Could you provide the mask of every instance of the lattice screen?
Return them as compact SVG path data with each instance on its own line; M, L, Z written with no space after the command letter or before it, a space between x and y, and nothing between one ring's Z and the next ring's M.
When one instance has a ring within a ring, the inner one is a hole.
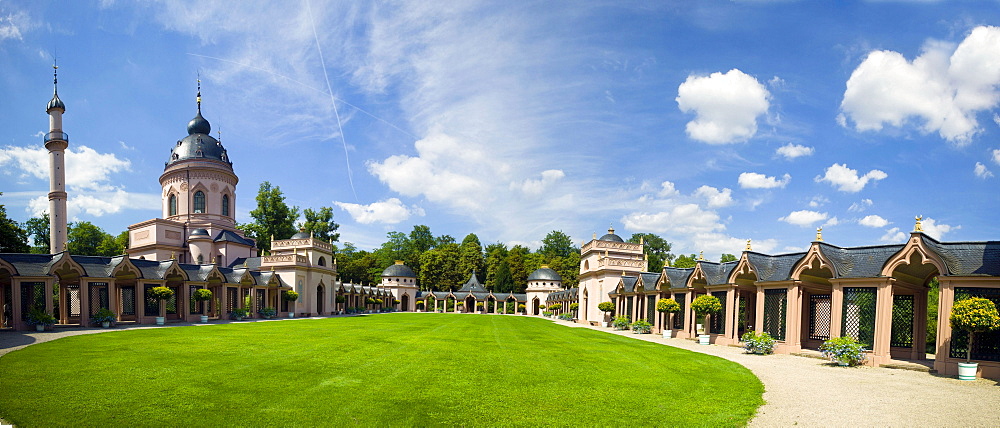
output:
M895 347L913 347L914 295L893 295L893 301L891 335L890 346Z
M69 301L69 317L79 317L81 310L81 302L80 289L78 284L67 285L67 298Z
M165 301L166 309L166 314L171 315L178 313L178 296L179 292L178 287L170 287L174 292L171 298Z
M135 286L125 286L120 288L121 298L121 316L132 316L136 314L135 295Z
M685 303L685 294L675 294L674 298L678 303L680 307L679 311L673 314L673 328L678 330L683 329L684 323L684 316L686 312Z
M776 340L785 340L786 326L787 298L787 289L766 289L764 292L764 323L763 330Z
M809 308L809 338L816 340L828 340L830 337L830 330L832 315L832 304L831 295L826 294L822 295L816 294L810 295Z
M844 295L843 310L842 335L852 337L864 344L867 349L872 349L874 340L877 289L873 287L845 287L843 291Z
M714 292L710 294L720 300L722 308L719 312L710 316L710 333L715 334L725 334L726 296L727 292L723 291L721 292Z
M90 315L96 314L99 309L104 308L110 309L108 290L108 283L104 282L97 283L93 282L89 284L90 298L89 302L90 308L89 306Z
M144 312L145 316L159 316L159 300L150 296L149 293L151 289L157 286L156 284L144 284L143 290Z
M189 286L190 314L194 314L198 315L203 314L204 303L196 301L194 297L196 293L201 287L197 286Z
M983 333L977 333L972 349L971 356L972 360L989 361L1000 361L1000 329ZM955 289L955 302L971 297L977 297L989 299L1000 308L1000 289L990 288L971 288L961 287ZM968 333L963 330L953 329L950 352L950 358L965 358L968 345Z

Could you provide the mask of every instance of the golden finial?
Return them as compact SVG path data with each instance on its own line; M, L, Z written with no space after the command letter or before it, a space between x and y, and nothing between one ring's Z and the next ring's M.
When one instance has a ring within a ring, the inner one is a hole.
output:
M922 232L923 231L922 226L922 215L919 215L915 217L916 222L914 231L918 232Z
M703 261L705 260L703 256L703 251L700 251L699 254L698 261Z
M644 245L644 237L642 236L640 236L640 245Z
M64 242L62 251L64 252L68 251L68 242Z
M595 239L597 239L596 232L594 232L593 235L593 239L597 240Z
M171 252L170 260L176 260L176 254L175 252Z
M200 82L201 84L200 75L200 71L198 72L197 85L197 91L196 100L198 112L200 114L201 95L200 90Z
M274 242L272 241L274 241L274 236L272 233L270 236L270 241Z
M623 269L622 272L621 276L623 277L626 276L626 273Z
M816 236L815 240L819 242L821 242L823 241L822 234L822 227L818 227L816 231Z
M752 251L751 243L751 239L748 239L746 243L746 246L745 251Z
M607 249L605 251L604 258L608 258L609 257L609 253Z
M273 266L271 266L271 272L274 272L275 271L275 267Z

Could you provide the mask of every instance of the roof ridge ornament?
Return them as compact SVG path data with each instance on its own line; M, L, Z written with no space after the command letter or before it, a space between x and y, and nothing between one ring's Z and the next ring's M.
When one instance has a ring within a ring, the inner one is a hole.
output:
M919 215L915 217L915 225L914 232L923 232L922 225L922 215Z
M816 236L815 241L819 242L823 242L822 232L823 228L822 227L818 227L816 231Z
M701 261L705 261L703 253L705 252L701 251L699 253L698 259L696 260Z
M746 242L745 252L746 251L752 251L751 240L752 239L748 239Z

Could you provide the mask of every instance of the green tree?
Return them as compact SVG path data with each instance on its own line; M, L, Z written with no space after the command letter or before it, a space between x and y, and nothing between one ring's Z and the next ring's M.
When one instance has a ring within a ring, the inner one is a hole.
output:
M723 253L720 259L720 263L724 263L733 261L737 261L738 259L735 255L727 253Z
M105 233L100 243L97 248L95 255L106 256L110 257L125 254L125 251L128 247L128 240L129 234L127 230L116 236L114 236Z
M5 206L0 203L0 252L7 253L26 253L29 251L28 238L28 232L20 226L18 222L7 217Z
M673 263L673 267L682 268L692 268L696 266L697 262L698 256L694 254L688 256L682 255L677 257Z
M50 221L48 213L43 213L42 216L30 218L25 224L25 228L28 234L32 238L33 244L30 252L37 254L50 254Z
M496 293L509 293L514 291L515 287L513 278L511 274L511 271L506 259L501 259L496 271L494 280L493 291Z
M579 249L574 247L571 238L561 231L550 231L542 241L542 245L538 252L547 258L557 257L561 258L568 257L571 253L575 253L579 254Z
M485 261L486 267L486 278L485 285L487 289L496 291L499 290L496 286L496 279L499 267L505 260L508 252L507 247L503 243L497 242L486 247L486 257ZM509 265L508 267L508 277L509 275Z
M442 235L436 238L436 240L435 247L439 247L448 244L452 244L456 243L456 242L455 238L451 236L446 234L447 235Z
M300 228L311 233L316 238L325 241L338 241L340 236L337 232L340 225L333 220L333 209L330 207L322 207L318 210L314 210L307 208L303 211L305 221L300 224Z
M272 237L276 239L286 239L297 232L295 225L299 215L297 206L289 207L285 202L285 198L282 193L279 186L272 186L270 182L266 181L261 183L256 199L258 207L250 212L253 222L239 227L256 240L258 249L264 252L269 252Z
M512 277L514 293L520 293L525 291L527 284L527 277L534 269L528 270L530 261L528 259L531 254L529 249L520 245L516 245L508 251L507 262Z
M379 249L374 252L378 265L382 266L383 271L387 267L395 263L396 260L405 260L406 252L409 246L410 247L408 235L400 232L393 231L387 233L388 241L384 242Z
M671 249L671 244L660 236L650 233L635 233L627 241L631 243L643 243L643 250L649 261L648 270L651 272L660 272L665 264L674 260L674 255L670 253Z
M420 256L425 252L436 246L436 241L428 226L424 225L415 225L410 233L405 254L402 260L417 274L419 286L419 274L421 269Z
M114 238L92 223L84 221L70 223L68 226L67 237L67 249L70 254L79 255L104 255L101 251L112 250ZM112 241L112 243L106 244L107 248L103 250L101 246L105 239Z
M474 233L470 233L464 238L459 251L459 259L458 268L462 273L466 279L474 272L480 276L486 272L482 246L478 237Z
M442 245L423 253L420 258L421 268L419 279L421 286L426 290L436 290L440 291L456 289L466 280L459 268L460 248L456 243Z

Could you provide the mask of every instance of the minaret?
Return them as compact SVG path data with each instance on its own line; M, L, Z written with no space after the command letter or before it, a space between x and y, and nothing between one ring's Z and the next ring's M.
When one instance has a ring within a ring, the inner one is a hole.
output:
M64 152L68 145L68 135L62 131L62 116L65 111L65 105L58 96L57 87L57 65L54 64L54 93L52 99L48 102L46 111L50 117L50 131L44 136L44 145L49 152L50 168L50 190L48 194L50 223L50 253L55 254L65 250L67 239L67 194L65 190L65 167Z

